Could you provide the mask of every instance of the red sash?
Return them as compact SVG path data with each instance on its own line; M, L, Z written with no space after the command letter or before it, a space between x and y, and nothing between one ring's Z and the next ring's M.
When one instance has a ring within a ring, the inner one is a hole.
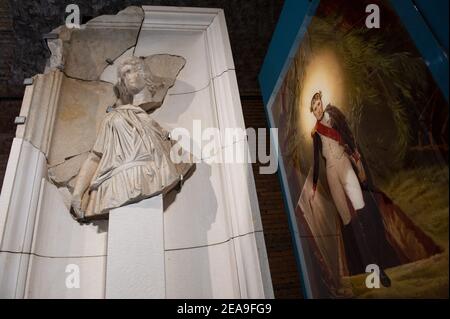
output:
M324 136L328 137L336 141L340 144L342 145L343 144L343 140L341 134L335 129L331 127L329 127L323 124L319 121L317 121L315 126L315 130L320 134Z

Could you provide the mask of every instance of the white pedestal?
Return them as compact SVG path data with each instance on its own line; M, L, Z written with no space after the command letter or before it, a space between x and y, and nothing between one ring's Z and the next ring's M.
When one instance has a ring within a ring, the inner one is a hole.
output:
M112 210L109 217L108 248L106 279L106 298L135 298L139 299L150 298L165 298L165 279L163 223L163 208L162 195Z

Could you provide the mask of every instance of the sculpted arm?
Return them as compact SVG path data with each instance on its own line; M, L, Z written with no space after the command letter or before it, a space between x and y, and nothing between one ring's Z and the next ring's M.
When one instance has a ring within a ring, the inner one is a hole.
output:
M72 196L72 200L71 205L78 217L83 217L82 204L82 199L83 195L89 187L100 160L100 157L93 152L90 152L87 159L86 159L81 168L78 175Z

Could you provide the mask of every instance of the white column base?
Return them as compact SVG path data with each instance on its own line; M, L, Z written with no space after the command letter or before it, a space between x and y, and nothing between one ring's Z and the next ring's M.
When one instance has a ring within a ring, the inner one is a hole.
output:
M165 286L163 207L162 195L160 195L137 203L111 210L109 218L107 267L106 276L106 299L129 298L143 299L148 298L155 298L162 299L166 297Z

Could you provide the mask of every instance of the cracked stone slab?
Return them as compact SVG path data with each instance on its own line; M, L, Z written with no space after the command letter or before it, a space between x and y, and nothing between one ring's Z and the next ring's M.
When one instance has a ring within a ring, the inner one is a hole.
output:
M59 186L71 186L70 183L73 178L77 175L82 165L88 156L87 152L75 156L70 158L66 160L62 163L48 168L49 177L53 183Z
M25 125L18 126L16 132L16 137L21 138L29 142L38 149L47 155L51 139L51 134L54 123L55 115L59 100L58 95L59 89L64 79L63 73L57 70L44 74L38 74L33 77L33 85L27 86L24 97L20 113L20 116L24 116L26 119Z
M139 32L143 22L144 14L142 8L134 6L130 6L115 15L106 15L100 16L91 20L79 29L69 29L65 26L60 26L51 32L58 34L58 39L48 39L47 42L52 55L48 61L46 68L46 72L50 71L62 66L66 75L74 78L86 80L98 80L104 69L109 65L107 59L114 61L131 47L135 46Z
M178 75L185 65L186 61L183 57L169 54L155 54L157 55L152 55L145 58L145 63L154 77L155 83L158 87L154 95L150 95L146 94L142 95L139 94L135 96L133 104L138 105L148 112L160 107L164 101L168 91L174 84Z
M59 186L58 191L63 201L65 207L69 210L71 206L71 203L72 195L70 191L67 187L60 187Z
M73 157L83 153L89 152L95 141L97 131L106 113L107 108L116 102L116 98L113 90L113 85L109 83L97 81L83 81L64 77L61 87L59 101L54 124L51 143L47 158L49 168L66 162L68 162L53 170L53 178L60 181L67 180L68 175L72 174L75 167L78 165ZM63 173L66 166L68 171Z

